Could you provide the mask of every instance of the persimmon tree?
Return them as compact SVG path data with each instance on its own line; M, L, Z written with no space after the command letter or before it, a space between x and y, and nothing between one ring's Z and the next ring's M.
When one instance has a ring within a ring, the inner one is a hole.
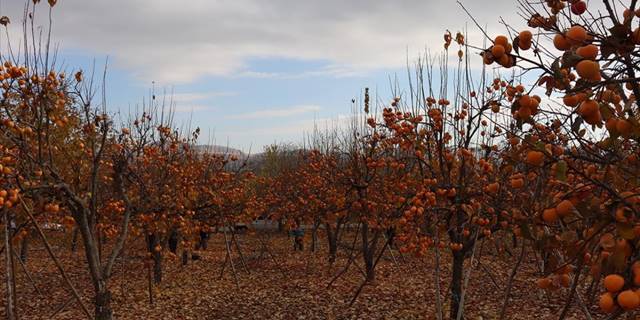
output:
M26 66L18 67L16 57L3 57L3 110L4 124L2 128L5 145L16 150L20 162L15 165L21 169L15 172L14 180L22 196L11 197L9 204L19 206L23 219L33 219L34 212L65 213L64 220L76 224L82 237L88 270L91 277L95 295L95 318L111 319L109 280L112 274L112 268L126 238L130 214L128 208L117 212L117 218L103 214L103 208L109 203L122 200L122 189L118 184L123 173L114 163L121 160L114 143L113 122L106 113L104 104L95 106L91 100L94 90L90 82L84 85L82 72L68 79L65 74L52 70L52 65L46 65L44 60L25 58ZM114 244L108 252L103 251L105 221L117 231L111 239ZM25 54L27 58L36 51L29 51Z
M418 255L426 255L430 247L435 249L436 258L437 316L441 319L443 310L439 290L441 251L446 248L451 251L452 267L449 310L450 318L460 320L464 311L464 282L470 271L465 275L465 259L473 259L477 243L484 238L493 237L495 232L508 226L506 204L501 200L499 192L506 179L504 175L497 174L502 147L498 138L506 132L494 123L503 123L507 119L496 111L496 106L506 93L506 83L490 80L484 71L478 81L473 81L464 37L460 32L454 37L449 33L445 33L445 45L447 49L455 42L458 46L458 67L453 71L449 70L448 53L442 54L439 65L439 78L434 78L434 62L431 57L418 61L414 88L403 97L397 96L384 108L380 120L373 114L367 121L373 132L370 136L370 143L390 155L389 161L367 160L368 167L389 168L390 174L383 175L379 187L386 196L383 212L398 212L390 217L381 212L375 215L378 219L387 217L387 222L398 227L398 240L405 244L401 250L414 252ZM454 80L448 79L450 73Z
M544 244L539 249L550 256L549 267L544 274L564 274L559 278L546 276L538 282L541 288L555 288L560 283L573 283L561 318L565 316L573 300L583 301L577 288L586 267L590 270L592 287L604 280L604 292L599 299L600 308L614 318L625 312L639 308L640 300L636 292L638 288L637 248L640 235L638 224L638 140L640 133L638 114L640 83L637 76L640 39L639 15L636 1L615 2L605 0L600 3L577 1L547 1L543 3L518 1L529 28L518 31L508 25L509 36L501 35L489 40L493 43L481 53L486 64L498 63L501 67L537 73L536 85L514 92L507 101L515 124L511 129L513 137L523 137L513 156L523 160L533 168L537 177L531 181L548 181L536 203L529 208L530 215L536 215L525 233L527 237ZM531 107L531 91L540 90L548 96L540 106Z
M350 219L348 208L345 179L341 166L340 151L333 149L326 149L316 148L311 152L305 180L308 192L313 195L310 199L313 203L313 210L311 214L315 223L313 238L312 249L315 249L315 233L319 225L323 225L327 239L329 264L333 264L336 259L338 248L338 240L345 225Z
M135 117L127 127L122 129L123 133L118 141L122 151L130 160L125 164L127 168L125 186L128 201L134 216L133 234L143 234L147 245L148 254L153 262L154 281L159 284L162 279L162 260L170 238L190 233L193 212L188 205L189 198L193 197L194 187L190 178L193 173L194 163L194 152L192 147L197 136L195 133L185 138L171 126L171 109L160 106L152 96L150 104L140 115Z

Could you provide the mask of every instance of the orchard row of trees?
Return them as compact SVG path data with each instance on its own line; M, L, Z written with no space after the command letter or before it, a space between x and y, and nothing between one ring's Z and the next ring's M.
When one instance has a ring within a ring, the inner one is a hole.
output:
M468 44L464 34L444 34L445 53L419 59L410 78L411 87L384 104L372 101L366 89L358 111L347 127L316 135L305 150L292 152L274 147L266 150L264 165L252 170L233 156L202 152L196 148L199 131L187 132L173 126L171 110L153 96L136 114L123 121L106 111L106 101L95 102L100 90L92 75L57 71L46 47L39 47L36 34L24 23L25 48L19 56L10 51L1 57L0 80L2 88L0 129L2 188L0 194L5 230L8 317L14 310L12 283L14 245L34 235L40 237L87 317L112 318L110 286L114 265L130 242L142 235L156 283L162 280L162 258L180 245L185 253L205 247L206 234L216 229L234 238L232 226L259 218L311 226L312 248L318 243L318 229L326 236L328 263L334 264L346 229L356 230L346 266L335 277L339 277L358 258L366 268L361 288L375 280L375 269L386 251L398 247L401 254L431 255L435 258L434 282L439 286L443 259L452 260L448 298L435 294L437 318L462 319L467 282L480 243L486 239L506 239L519 248L517 263L513 266L500 315L505 316L512 284L527 253L540 257L539 290L561 290L567 299L559 317L564 319L572 305L597 305L612 318L637 310L640 305L640 219L639 107L640 13L634 0L622 3L603 0L602 11L589 8L584 1L547 0L541 3L521 0L519 5L529 27L521 31L506 25L507 35L489 36L482 47ZM45 223L61 223L80 239L95 294L93 312L83 305L40 227ZM30 21L40 3L34 0L24 21ZM479 73L470 67L477 61L486 65ZM229 259L231 241L225 241ZM450 62L450 49L458 52ZM591 319L588 307L581 310Z
M142 106L140 112L122 120L122 115L108 114L104 95L93 74L86 75L81 71L68 74L57 69L53 52L49 52L48 39L41 39L34 26L39 1L27 2L23 26L25 46L16 54L10 46L3 54L0 69L0 85L2 89L0 131L1 174L0 201L5 229L3 250L6 254L7 303L6 314L9 319L15 319L14 280L14 246L22 242L22 261L27 258L28 237L37 237L42 240L78 304L89 318L112 319L110 284L116 262L129 242L141 236L145 239L148 259L153 265L155 282L162 280L162 259L168 249L175 251L178 241L191 252L202 234L216 227L232 224L242 215L251 216L261 207L255 204L255 197L246 186L252 174L241 169L229 170L228 163L237 160L234 156L202 152L195 149L199 131L185 132L172 126L173 116L168 107L154 96ZM42 229L46 225L63 225L68 229L81 244L94 293L94 309L92 313L83 303L79 294L70 281ZM0 23L8 28L11 19L3 17ZM49 1L49 11L55 6L56 1Z

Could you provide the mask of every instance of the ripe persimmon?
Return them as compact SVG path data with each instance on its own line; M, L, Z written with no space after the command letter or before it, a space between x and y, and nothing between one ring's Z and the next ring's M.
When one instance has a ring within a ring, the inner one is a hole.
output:
M600 79L600 66L597 62L589 60L581 60L576 66L576 71L580 77L588 80L592 80L596 81Z
M616 123L616 129L619 134L626 138L630 136L632 130L632 126L631 122L625 119L618 119Z
M582 14L586 11L587 7L586 3L584 1L580 0L578 1L572 2L570 6L571 12L577 15L581 15Z
M623 223L627 223L628 221L628 219L626 215L626 211L625 208L621 206L622 207L618 207L615 212L615 217L616 221Z
M581 26L577 25L572 27L566 32L565 36L567 40L570 45L575 45L583 43L587 40L588 36L588 35L587 31Z
M577 48L576 50L576 54L577 54L584 58L584 59L595 60L599 52L598 46L591 44Z
M578 111L579 114L584 117L587 117L594 114L599 111L599 103L593 100L586 100L580 104Z
M617 127L617 123L618 119L614 117L612 117L607 120L605 124L605 128L609 131L610 134L618 134Z
M541 166L544 162L544 153L543 153L539 151L529 151L527 154L526 158L526 162L530 165L537 166Z
M518 117L523 120L526 120L530 118L532 114L532 110L529 107L525 106L521 106L518 110Z
M541 278L536 281L536 285L541 289L546 289L550 288L552 284L552 280L548 278Z
M631 37L631 41L636 45L640 45L640 27L638 27L632 32Z
M601 123L602 119L601 113L599 111L587 116L583 116L583 118L587 124L596 125Z
M520 41L524 41L529 42L532 40L533 34L528 30L524 30L520 32L518 36Z
M513 66L514 65L514 61L512 57L511 56L507 54L504 54L497 60L499 64L506 68L509 68Z
M518 100L519 105L522 107L530 107L532 98L528 95L522 95Z
M577 106L580 102L579 100L579 96L576 94L568 94L563 97L563 103L568 106L573 107Z
M525 31L520 32L518 36L519 41L518 42L518 47L523 50L527 50L531 48L532 44L532 38L533 36L531 32L527 30L523 30Z
M556 209L554 208L550 208L543 210L542 217L543 221L550 223L554 222L558 220L558 214Z
M572 202L568 200L562 200L556 207L556 208L558 215L563 217L568 215L572 213L574 209L574 206Z
M497 44L491 48L491 52L494 57L495 58L499 59L505 54L505 50L504 46Z
M514 189L518 189L523 187L524 185L524 179L520 178L516 179L511 179L511 187Z
M500 45L504 47L506 50L506 48L509 43L509 41L507 37L503 35L498 35L494 40L494 44Z
M530 103L529 108L531 111L533 115L537 114L540 101L534 97L534 98L531 99Z
M625 281L623 277L617 274L611 274L607 276L606 276L604 280L604 284L605 288L607 291L612 293L620 291L624 286Z
M626 290L622 292L617 296L617 301L620 306L625 310L632 310L638 308L639 305L640 307L640 297L634 291L630 290Z
M553 43L556 48L557 49L563 51L567 50L571 48L571 46L569 42L563 34L556 34L556 35L553 40Z
M634 11L631 11L633 10L626 8L623 12L623 17L625 21L631 20L634 16Z
M599 299L599 306L604 312L609 313L613 312L614 311L616 306L615 305L613 297L608 291L607 293L602 294Z

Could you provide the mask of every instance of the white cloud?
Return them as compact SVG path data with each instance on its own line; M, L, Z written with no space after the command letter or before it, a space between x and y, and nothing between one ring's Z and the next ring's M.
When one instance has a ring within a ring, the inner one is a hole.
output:
M214 107L203 105L175 104L174 108L173 106L173 110L177 113L189 113L199 111L210 111L215 109Z
M250 119L271 118L276 118L289 117L306 113L315 112L321 110L321 107L313 105L300 105L302 106L297 106L286 108L273 109L261 110L245 113L226 116L225 119L242 120Z
M194 92L189 93L174 93L168 96L173 102L178 104L183 103L190 103L196 101L200 101L216 97L229 96L234 96L238 94L234 92L206 92L202 93Z
M210 100L217 97L235 96L238 93L221 91L222 92L195 92L173 93L167 93L160 98L170 103L174 112L179 113L190 113L198 111L209 111L217 109L209 105Z
M283 0L192 0L188 1L168 0L116 0L106 1L84 0L80 1L59 1L54 10L53 33L54 41L61 43L63 48L86 50L96 55L113 57L117 67L127 69L146 82L154 80L160 84L188 83L207 75L269 75L249 70L247 64L249 58L270 58L326 61L330 67L306 74L326 74L339 77L381 68L405 67L407 53L411 58L426 47L439 51L442 47L442 34L446 28L454 31L464 28L468 21L462 9L453 1L400 0L396 1L335 0L315 1ZM480 23L493 26L489 33L505 30L496 23L500 15L513 22L520 23L513 1L501 0L491 2L466 0L466 4ZM13 32L20 32L19 22L24 1L13 0L4 3L5 14L11 15ZM41 24L48 8L46 2L41 2L36 14ZM472 23L468 28L479 44L482 40Z

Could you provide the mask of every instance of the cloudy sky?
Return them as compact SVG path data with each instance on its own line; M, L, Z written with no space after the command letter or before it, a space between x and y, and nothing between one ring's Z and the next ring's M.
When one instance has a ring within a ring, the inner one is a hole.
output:
M141 103L153 87L158 94L173 92L179 122L201 127L205 134L214 136L216 144L225 144L245 150L261 151L263 146L278 141L297 141L316 124L350 114L351 102L366 87L376 89L380 96L389 95L389 77L396 74L404 81L407 57L411 60L426 48L436 52L442 49L442 32L469 29L472 42L483 42L473 24L454 0L399 0L393 1L295 0L59 0L53 11L53 40L59 47L59 60L69 69L90 69L93 62L100 66L109 60L107 83L109 108L115 112L127 113ZM491 1L463 0L465 5L482 25L487 25L491 33L504 31L498 22L500 15L517 26L523 25L512 0ZM10 35L20 31L21 12L25 2L21 0L0 0L1 15L11 16ZM43 0L36 9L36 18L48 15L48 4Z

